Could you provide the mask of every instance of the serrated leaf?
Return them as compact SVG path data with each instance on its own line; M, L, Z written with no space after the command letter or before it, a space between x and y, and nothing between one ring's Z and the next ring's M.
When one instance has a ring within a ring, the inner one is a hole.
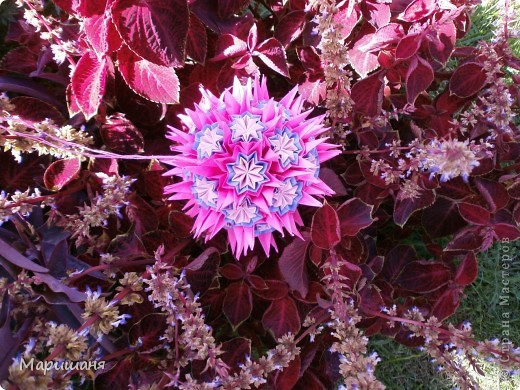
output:
M53 162L46 170L44 176L44 181L46 188L52 191L58 191L73 180L78 177L81 168L81 164L79 158L74 158L70 159L64 159Z
M226 290L226 294L223 303L223 311L226 316L233 327L237 327L251 315L252 309L252 295L249 286L243 280L238 282L235 282L228 286Z
M296 305L293 299L289 297L285 297L285 298L272 301L262 317L262 323L265 329L269 330L274 334L275 338L279 338L288 333L297 334L301 326L301 322Z
M309 279L305 263L307 249L310 243L308 240L308 233L303 235L306 240L295 238L283 251L278 262L278 265L285 280L289 285L291 289L299 292L302 297L306 297L309 286Z
M317 210L313 217L311 227L311 238L313 243L320 248L329 250L341 241L340 230L340 225L338 216L334 208L327 203L325 203L322 207Z
M273 70L277 72L286 77L289 77L289 71L286 58L285 51L281 43L275 38L270 38L258 45L253 53L255 55L266 65Z
M118 52L119 69L127 85L135 92L141 96L155 102L169 104L177 104L179 101L179 89L180 91L179 81L174 68L155 64L136 55L124 45Z
M341 235L354 236L362 229L371 225L374 220L371 215L373 209L373 205L369 205L357 198L352 198L342 204L337 211L340 222L341 230Z
M423 91L424 91L430 86L434 79L434 73L432 67L428 62L417 56L411 60L405 77L407 100L409 104L413 104L418 95Z
M280 20L276 26L274 33L274 37L285 47L286 47L292 42L299 37L303 29L305 18L306 13L301 10L296 10L288 13Z
M124 41L131 49L141 57L153 63L166 66L179 67L184 65L186 40L189 26L189 13L187 0L141 0L137 2L133 0L117 0L112 7L112 15L114 22Z
M207 47L207 35L205 27L202 23L197 17L190 13L190 26L189 28L186 46L186 55L195 61L199 63L204 64L206 59Z
M111 149L118 152L131 154L134 153L140 153L144 151L144 140L140 131L136 128L132 122L119 113L107 117L106 121L100 128L100 134L105 144Z
M460 66L455 70L450 79L449 86L451 93L463 98L470 97L479 91L484 85L486 81L486 75L482 65L474 62L469 62Z
M115 51L121 47L122 41L120 36L111 18L110 13L105 13L93 16L84 20L84 28L86 37L95 51L99 54L109 54Z
M384 86L383 75L381 71L360 80L353 85L351 92L351 96L354 102L354 109L368 116L375 116L379 114L382 107Z
M105 85L107 72L106 61L106 57L98 58L95 53L88 51L79 60L71 78L72 91L75 100L78 106L85 116L87 121L96 114L103 97L105 90Z

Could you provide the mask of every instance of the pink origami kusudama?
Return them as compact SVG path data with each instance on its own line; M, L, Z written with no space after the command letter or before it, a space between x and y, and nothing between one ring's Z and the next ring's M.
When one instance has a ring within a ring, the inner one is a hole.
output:
M315 198L334 193L318 176L321 163L339 154L336 145L325 143L326 138L318 138L327 129L322 124L323 116L307 119L310 111L302 112L302 97L296 98L296 87L278 102L270 98L264 77L262 81L249 79L244 87L236 78L232 88L227 90L219 98L202 88L202 101L192 110L186 110L186 115L179 116L189 131L172 128L168 136L174 143L172 150L179 153L163 161L175 167L164 175L181 177L182 181L165 188L165 194L172 194L169 200L188 200L185 209L187 214L195 219L193 230L196 238L205 233L206 242L222 229L226 229L233 254L238 257L254 247L256 237L268 256L271 246L277 249L272 233L277 230L283 235L284 229L292 235L301 236L296 226L303 224L297 209L299 204L321 207L322 203Z

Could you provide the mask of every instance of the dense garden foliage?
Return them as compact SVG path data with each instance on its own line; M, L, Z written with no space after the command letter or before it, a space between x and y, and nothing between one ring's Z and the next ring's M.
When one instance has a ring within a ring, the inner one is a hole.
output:
M465 288L477 278L477 255L498 241L502 246L502 302L514 299L513 288L505 283L514 256L511 243L520 238L520 146L519 142L520 62L511 49L511 5L505 2L491 39L466 46L460 43L469 31L473 0L0 0L0 29L3 39L0 67L0 297L0 385L7 389L77 388L150 389L268 389L383 389L373 372L380 358L366 347L371 336L382 335L411 348L421 347L461 389L479 387L466 370L478 367L479 356L499 364L507 372L520 368L520 355L509 339L509 318L501 318L504 331L493 340L475 341L469 322L450 324Z

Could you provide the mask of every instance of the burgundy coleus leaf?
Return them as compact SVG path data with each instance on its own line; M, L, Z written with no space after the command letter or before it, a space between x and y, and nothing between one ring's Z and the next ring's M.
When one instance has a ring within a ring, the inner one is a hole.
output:
M413 0L406 8L398 17L400 19L407 22L415 22L424 18L432 14L437 6L437 1L433 0Z
M406 265L396 280L396 284L407 291L423 294L437 290L448 283L451 277L451 273L448 267L444 263L422 260L417 260Z
M358 6L348 2L343 2L337 11L333 16L334 20L341 29L341 36L345 38L349 37L355 27L361 19L361 13Z
M394 222L399 226L403 227L411 216L415 212L430 206L434 203L436 195L434 190L424 190L423 188L417 197L413 198L407 198L397 199L395 203L394 210Z
M418 56L414 56L410 61L405 78L407 99L409 104L413 104L419 94L430 86L434 79L434 73L430 64L425 60Z
M236 13L238 13L243 10L244 7L250 3L250 0L217 0L218 5L217 9L218 11L218 15L223 19L229 18L231 16Z
M3 56L0 62L0 69L25 74L29 74L37 69L38 55L31 50L25 46L20 46L9 51Z
M367 24L362 29L357 35L357 38L352 48L346 52L351 65L358 74L364 79L369 73L375 70L379 67L379 63L377 55L362 48L371 42L375 29Z
M385 303L377 287L371 284L364 286L359 292L360 302L360 310L370 316L372 316L376 313L380 312L381 308L385 306Z
M103 97L106 87L107 65L107 61L106 57L99 58L94 52L88 51L79 60L73 73L71 78L72 94L78 106L85 116L87 120L91 118L96 114Z
M174 104L179 103L179 81L174 68L155 64L134 54L127 46L123 46L118 52L119 69L127 85L135 92L141 96L157 103Z
M470 226L459 231L448 244L445 250L450 251L467 250L476 250L480 248L483 242L483 239L480 234L481 227L476 227Z
M278 372L276 378L275 382L276 384L276 388L281 389L293 389L297 382L300 376L301 362L300 356L296 355L294 359L290 362L288 366L284 368L281 372Z
M323 206L316 211L312 219L311 230L311 241L317 246L323 249L330 249L340 242L341 238L340 229L340 224L338 216L335 210L332 206L325 202Z
M298 86L298 90L303 99L308 102L314 105L317 105L326 98L326 82L319 77L315 81L311 81L308 77L304 82Z
M243 281L239 281L231 284L227 287L225 297L223 303L223 312L231 324L234 328L238 327L241 323L250 317L252 310L252 295L249 286Z
M285 281L273 279L271 280L265 280L261 288L253 288L253 292L259 297L266 300L274 300L281 299L287 296L289 292L288 284ZM251 277L255 275L249 275L248 279L251 283Z
M383 72L380 71L360 80L353 85L351 92L351 97L354 102L354 107L355 111L360 112L368 116L375 116L379 114L382 108L384 87Z
M218 61L229 58L245 54L247 53L248 49L246 42L239 38L233 35L229 34L223 34L218 39L215 51L215 56L210 61Z
M115 24L122 38L131 49L141 57L156 64L172 67L179 67L185 64L185 49L189 26L189 13L187 0L116 0L112 7L112 16Z
M284 298L272 301L270 305L264 313L262 317L262 323L265 329L271 331L277 339L290 332L293 334L297 334L301 326L301 322L296 305L293 299L289 297Z
M131 121L125 118L123 114L117 113L106 118L106 122L100 127L100 133L104 143L111 149L115 151L129 154L136 153L140 153L144 151L144 140L142 134L134 125Z
M304 231L303 235L306 240L302 240L296 237L290 244L286 246L281 255L278 262L278 265L285 280L289 285L291 289L299 292L302 297L306 297L309 287L309 279L307 269L305 263L307 250L310 243L308 234Z
M399 275L405 266L410 263L416 260L416 254L413 248L407 245L399 245L392 248L385 257L382 271L381 272L381 276L385 278L389 282L393 282Z
M468 222L472 224L479 225L487 225L490 220L490 212L482 207L475 204L468 203L462 202L457 205L460 215Z
M230 368L230 373L232 374L239 370L240 365L245 363L248 357L251 356L251 340L241 337L237 337L230 340L223 342L221 348L224 352L220 357L224 363L226 363Z
M253 52L253 55L257 56L263 63L273 70L286 77L289 77L289 71L285 51L281 43L275 38L270 38L258 45Z
M455 47L456 35L456 29L454 24L450 21L437 26L432 34L427 36L428 42L428 46L431 56L442 64L446 64L452 53Z
M370 40L360 46L360 50L372 52L376 52L381 50L392 44L397 43L405 34L402 25L397 23L390 23L380 28L373 34L371 36Z
M497 237L501 240L506 240L512 241L516 240L520 238L520 230L518 227L511 224L505 223L498 223L493 226L493 229Z
M218 269L220 274L221 275L227 279L232 280L239 280L244 278L245 274L240 266L236 265L238 264L229 263Z
M454 281L461 286L466 286L472 283L476 279L478 272L478 266L474 252L471 251L466 255L458 267Z
M452 93L462 98L470 97L480 91L485 84L486 80L486 75L482 65L474 62L469 62L461 65L455 70L450 79L449 88Z
M172 211L168 216L168 223L177 238L187 238L191 236L194 221L193 218L189 217L186 213L177 211ZM149 192L147 184L147 193Z
M274 37L285 47L286 47L292 42L299 37L302 31L304 26L306 13L302 10L297 10L288 13L280 20L276 26L274 33Z
M505 207L509 202L510 198L508 193L506 189L503 184L478 177L475 177L475 184L479 192L489 205L491 212L495 212Z
M449 287L438 297L436 302L432 310L432 315L441 321L454 314L456 310L460 304L460 297L461 289L456 287Z
M408 35L400 40L396 48L395 57L398 60L402 60L410 58L416 54L420 47L422 41L423 35L419 33L414 33Z
M86 37L89 42L98 55L105 54L109 54L119 49L122 44L122 40L112 20L109 9L105 13L94 15L84 20L84 28Z
M48 103L36 98L25 96L18 96L10 100L10 103L15 106L14 110L9 111L11 115L16 115L24 119L36 122L40 122L50 118L54 123L60 125L64 123L65 119L61 112L54 106Z
M389 5L384 2L376 1L373 2L369 1L366 1L359 3L362 9L364 15L369 23L375 27L378 28L382 27L386 25L390 22L391 14Z
M374 220L371 215L374 205L368 205L358 198L352 198L343 203L339 208L337 212L340 222L341 232L342 236L355 236L361 230L371 225Z
M81 169L81 164L79 158L74 158L70 159L64 159L56 161L49 165L45 172L44 177L44 183L46 188L52 191L57 191L59 190L76 178L77 178Z
M204 64L206 59L207 49L207 39L208 41L206 30L204 25L194 14L190 14L190 24L187 38L186 49L186 55L190 58L199 63Z
M83 17L93 17L91 16L102 14L106 8L107 0L73 0L73 7L76 12Z

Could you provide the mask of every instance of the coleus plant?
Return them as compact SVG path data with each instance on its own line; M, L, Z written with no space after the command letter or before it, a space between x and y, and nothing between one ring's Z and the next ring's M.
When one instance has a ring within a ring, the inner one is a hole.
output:
M382 388L372 373L378 358L366 352L366 337L381 334L411 347L422 346L467 388L474 385L454 357L456 350L496 354L515 365L519 360L492 343L475 344L466 325L450 326L444 322L457 310L463 290L477 277L476 254L496 242L511 243L519 238L518 124L514 117L519 105L518 60L509 49L507 23L493 42L471 47L456 45L470 29L469 9L464 2L427 0L397 1L97 0L18 1L4 39L11 45L1 61L0 87L5 93L0 102L2 155L1 197L0 264L0 335L7 351L0 363L0 378L8 389L79 384L86 373L53 371L30 375L16 368L21 357L54 360L70 356L107 361L107 368L94 373L96 386L118 388L211 386L225 388L334 388L340 381L348 388ZM257 181L238 180L240 163L258 171ZM268 230L254 243L254 230L265 222ZM329 195L316 211L313 196ZM237 214L237 207L249 196L243 214ZM314 149L321 164L310 167ZM211 228L206 240L194 237ZM293 149L276 147L284 139ZM223 187L226 199L214 195ZM317 137L327 130L330 141ZM251 199L259 191L271 195ZM281 189L290 194L282 203ZM27 308L40 313L36 319ZM284 230L299 237L283 236Z

